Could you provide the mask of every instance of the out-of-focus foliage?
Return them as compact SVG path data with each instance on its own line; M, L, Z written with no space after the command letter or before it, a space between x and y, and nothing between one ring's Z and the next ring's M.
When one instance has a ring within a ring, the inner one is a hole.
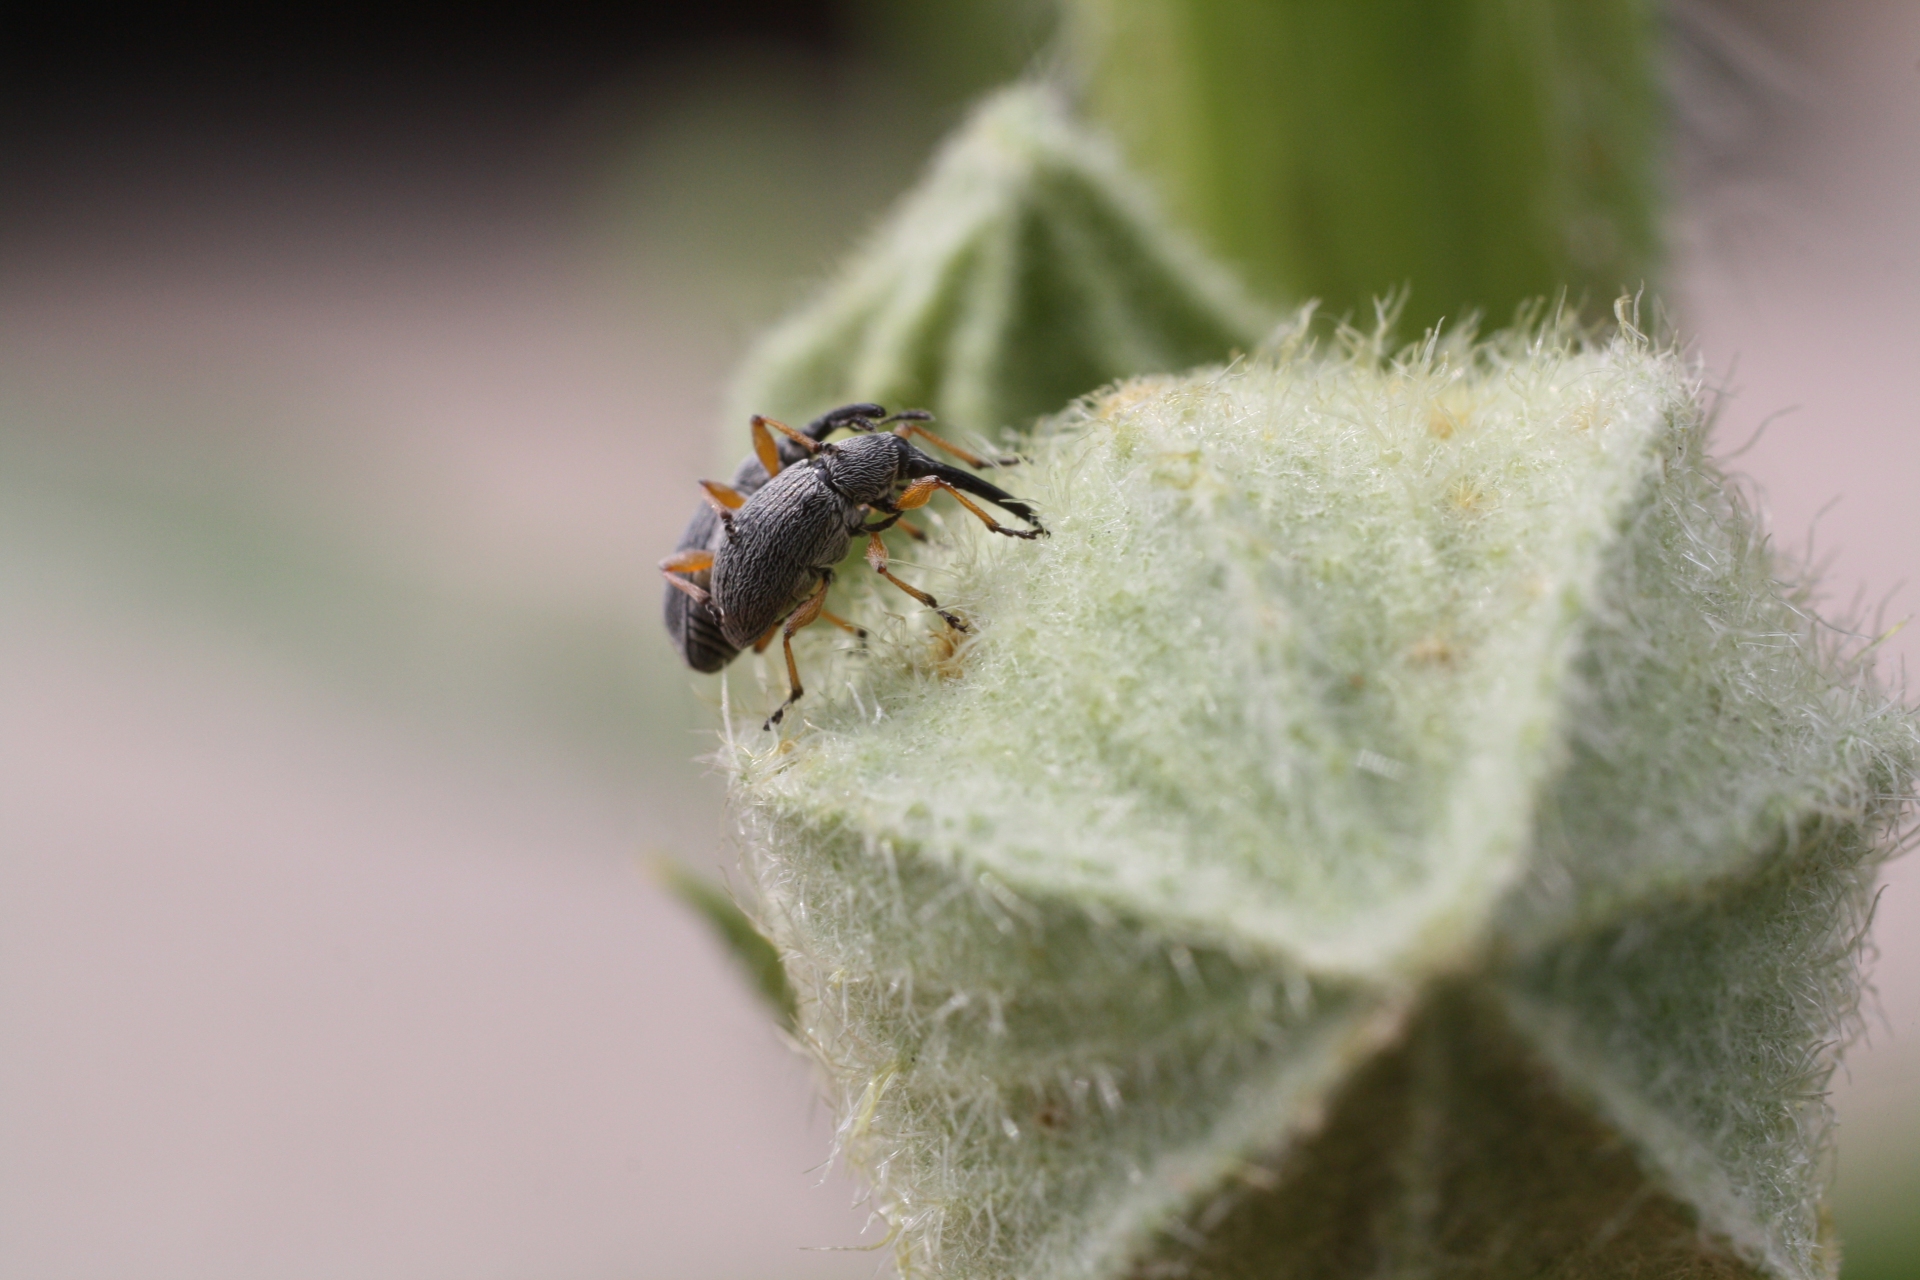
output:
M922 183L902 201L828 288L766 335L746 362L733 395L736 419L758 412L801 421L839 404L860 401L930 408L953 428L1003 438L1115 377L1183 368L1249 348L1269 320L1230 277L1166 224L1105 142L1074 122L1050 90L1023 85L984 102L936 157Z
M1373 297L1410 285L1406 318L1413 330L1472 311L1503 323L1524 300L1567 291L1601 309L1645 282L1657 263L1661 121L1657 13L1650 0L1341 0L1068 0L1073 45L1093 116L1115 129L1130 160L1157 181L1172 210L1260 290L1283 302L1315 297L1336 313L1365 311Z
M1883 1102L1884 1122L1864 1129L1845 1125L1840 1135L1840 1175L1835 1211L1844 1251L1843 1280L1910 1280L1920 1272L1920 1150L1916 1150L1912 1135L1913 1113L1898 1106L1898 1098ZM1909 1052L1906 1061L1912 1065L1916 1058Z
M794 1014L794 997L776 950L729 893L671 860L663 859L656 864L658 876L667 889L706 921L783 1026L791 1026Z

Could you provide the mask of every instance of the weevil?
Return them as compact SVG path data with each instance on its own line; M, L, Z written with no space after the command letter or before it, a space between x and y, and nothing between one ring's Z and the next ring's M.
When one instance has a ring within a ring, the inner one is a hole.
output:
M702 673L720 672L741 650L726 640L711 604L684 591L683 581L705 588L709 578L709 570L685 571L683 576L669 575L663 603L665 628L687 665ZM806 457L808 452L791 438L774 439L764 428L754 434L755 451L737 466L729 486L718 486L744 498L762 487L772 474ZM675 556L691 551L716 551L725 531L711 489L707 500L698 506L676 545ZM853 419L877 422L886 419L885 407L867 402L842 406L815 419L802 432L817 443Z
M667 626L691 666L716 671L745 647L764 648L779 630L790 683L789 696L764 724L769 730L805 692L791 648L795 632L823 617L852 632L860 629L825 612L824 602L838 565L857 534L868 536L867 562L876 573L940 615L954 630L968 630L964 621L891 572L882 534L938 492L950 493L993 532L1028 540L1047 534L1028 504L970 472L945 464L916 448L907 437L917 435L975 467L989 464L926 431L927 413L910 410L887 418L879 405L857 404L834 410L801 431L758 415L751 422L757 468L743 463L735 480L759 481L749 489L703 481L712 525L695 516L675 553L660 563L671 593L686 596L686 605L667 604ZM968 498L968 493L998 506L1030 527L1008 529ZM828 442L825 437L843 426L857 433L847 440ZM717 643L697 629L712 626Z

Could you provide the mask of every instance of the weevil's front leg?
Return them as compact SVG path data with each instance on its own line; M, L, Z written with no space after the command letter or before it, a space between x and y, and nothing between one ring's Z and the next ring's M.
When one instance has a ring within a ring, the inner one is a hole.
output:
M905 519L896 509L888 514L877 523L859 525L857 532L881 532L891 528L897 527L915 541L920 542L926 541L928 536L925 531ZM862 509L869 513L886 508L867 505Z
M790 692L787 698L763 724L763 730L770 730L782 720L785 710L802 696L804 691L792 648L792 638L798 630L812 623L821 615L825 598L831 582L831 575L823 575L818 587L798 609L789 617L783 630L783 648L790 681Z
M704 549L691 549L677 552L661 561L659 566L667 582L701 604L707 604L711 596L704 588L678 575L705 571L712 567L714 557L712 552Z
M862 510L870 514L878 509L888 512L879 519L870 523L863 522L853 527L849 532L872 534L884 532L896 526L903 518L899 511L891 509L890 504L864 506Z
M954 629L964 632L969 630L968 626L955 615L940 607L935 597L914 587L898 578L890 572L888 555L883 541L877 532L870 532L866 560L872 569L888 581L940 615Z
M913 509L925 505L936 491L947 491L965 508L985 523L990 531L1012 537L1031 540L1044 535L1044 530L1037 528L1030 530L1016 530L1003 526L952 484L936 476L925 476L913 482L895 501L894 505L899 510Z

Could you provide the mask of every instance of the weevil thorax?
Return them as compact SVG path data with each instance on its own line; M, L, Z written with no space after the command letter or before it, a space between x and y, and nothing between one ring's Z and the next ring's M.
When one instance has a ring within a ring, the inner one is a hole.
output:
M896 483L905 477L907 457L915 450L903 440L889 433L855 435L825 447L811 461L832 489L853 504L874 503L891 497Z

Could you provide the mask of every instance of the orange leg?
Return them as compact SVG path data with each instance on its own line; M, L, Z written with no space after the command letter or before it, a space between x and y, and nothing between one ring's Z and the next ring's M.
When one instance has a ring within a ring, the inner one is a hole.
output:
M818 617L851 634L864 642L868 634L866 630L822 608ZM776 622L755 644L753 650L757 654L762 653L768 647L779 632L781 623Z
M786 708L798 700L804 692L792 648L792 638L797 631L815 621L821 615L831 577L824 574L816 590L788 619L783 630L783 648L790 681L790 692L786 700L772 714L763 725L763 730L769 730L782 720Z
M924 428L909 422L894 428L894 434L903 438L916 435L958 458L975 469L1016 465L1018 458L983 459L935 435Z
M1003 526L951 484L936 477L928 476L914 481L895 502L896 509L905 510L924 506L936 491L945 491L955 497L961 505L985 523L990 531L1008 536L1030 540L1041 536L1041 530L1016 530Z
M746 496L730 486L716 481L700 480L708 502L724 518L732 511L737 510L746 502Z
M865 556L869 566L882 577L940 615L954 629L965 632L970 629L955 615L941 608L935 597L916 588L898 578L890 572L888 554L879 533L873 531L869 536L869 546Z
M781 462L777 448L767 427L768 420L756 415L751 421L751 433L754 452L769 476L777 475L781 468Z
M759 415L754 415L751 420L751 431L755 453L770 477L778 474L782 468L778 450L768 428L777 430L797 442L810 454L818 450L821 446L811 438L779 421Z
M820 618L863 641L867 638L868 632L863 628L823 609L820 614Z
M704 571L711 568L713 561L713 553L703 549L692 549L677 552L661 561L660 567L667 582L699 603L706 604L709 600L709 594L704 588L678 575Z
M661 570L669 572L691 573L711 569L715 557L711 551L701 548L691 548L678 551L658 563Z

